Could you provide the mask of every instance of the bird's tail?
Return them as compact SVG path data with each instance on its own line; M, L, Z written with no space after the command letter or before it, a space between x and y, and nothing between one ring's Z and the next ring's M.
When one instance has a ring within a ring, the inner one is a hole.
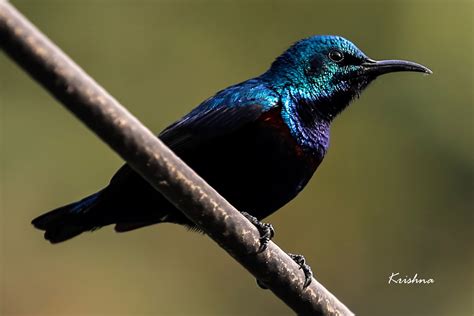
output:
M101 192L98 192L87 197L77 202L66 205L44 214L36 218L31 223L37 228L45 231L44 238L52 243L58 243L67 240L76 236L83 232L96 229L98 226L87 220L89 211L96 205Z

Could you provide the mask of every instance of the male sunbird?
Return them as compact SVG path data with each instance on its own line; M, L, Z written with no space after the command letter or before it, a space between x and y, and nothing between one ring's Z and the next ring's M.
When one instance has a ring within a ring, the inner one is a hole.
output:
M269 69L260 76L229 87L217 93L159 134L159 138L234 206L256 225L262 236L262 249L273 235L272 226L259 221L277 210L294 198L306 185L326 154L329 144L330 125L334 118L376 78L383 74L402 71L432 73L429 69L419 64L401 60L390 60L376 61L369 58L351 42L339 36L313 36L297 42L274 61ZM106 188L81 200L56 209L38 217L31 222L35 227L45 231L44 237L52 243L62 242L86 231L90 231L114 223L116 232L123 232L158 223L176 223L195 228L194 224L188 219L129 166L125 163L115 174Z

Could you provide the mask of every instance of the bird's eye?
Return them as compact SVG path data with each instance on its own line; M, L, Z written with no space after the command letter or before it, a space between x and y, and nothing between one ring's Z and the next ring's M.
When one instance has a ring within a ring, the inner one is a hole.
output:
M344 54L341 52L337 50L333 50L329 52L328 56L332 61L337 62L341 62L344 58Z

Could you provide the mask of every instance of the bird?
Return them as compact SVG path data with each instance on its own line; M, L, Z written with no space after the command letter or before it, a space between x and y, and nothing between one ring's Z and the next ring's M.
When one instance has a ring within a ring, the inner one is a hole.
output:
M377 61L368 57L355 45L345 38L334 35L316 35L298 41L276 58L267 71L256 77L231 86L218 92L203 102L186 115L162 131L158 136L161 140L258 228L261 234L262 250L274 234L273 226L259 221L281 208L299 194L307 184L322 161L329 148L330 126L333 121L374 79L384 74L405 71L432 74L427 67L413 62L401 60L387 60ZM115 174L105 188L76 202L58 208L33 219L32 224L37 228L44 231L44 238L54 244L65 241L87 231L93 231L101 227L114 224L116 232L126 232L158 223L176 223L197 230L196 226L126 163ZM295 261L301 261L302 256L294 255Z

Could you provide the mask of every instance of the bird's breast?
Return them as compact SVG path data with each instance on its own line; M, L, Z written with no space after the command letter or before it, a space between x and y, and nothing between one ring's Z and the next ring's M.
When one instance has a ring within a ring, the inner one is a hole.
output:
M322 160L325 152L321 154L312 150L304 145L291 130L287 123L284 120L282 116L281 108L275 108L265 113L259 118L258 123L263 130L267 129L270 137L275 138L274 141L281 144L281 146L285 148L292 153L295 158L308 165L308 167L316 169Z

